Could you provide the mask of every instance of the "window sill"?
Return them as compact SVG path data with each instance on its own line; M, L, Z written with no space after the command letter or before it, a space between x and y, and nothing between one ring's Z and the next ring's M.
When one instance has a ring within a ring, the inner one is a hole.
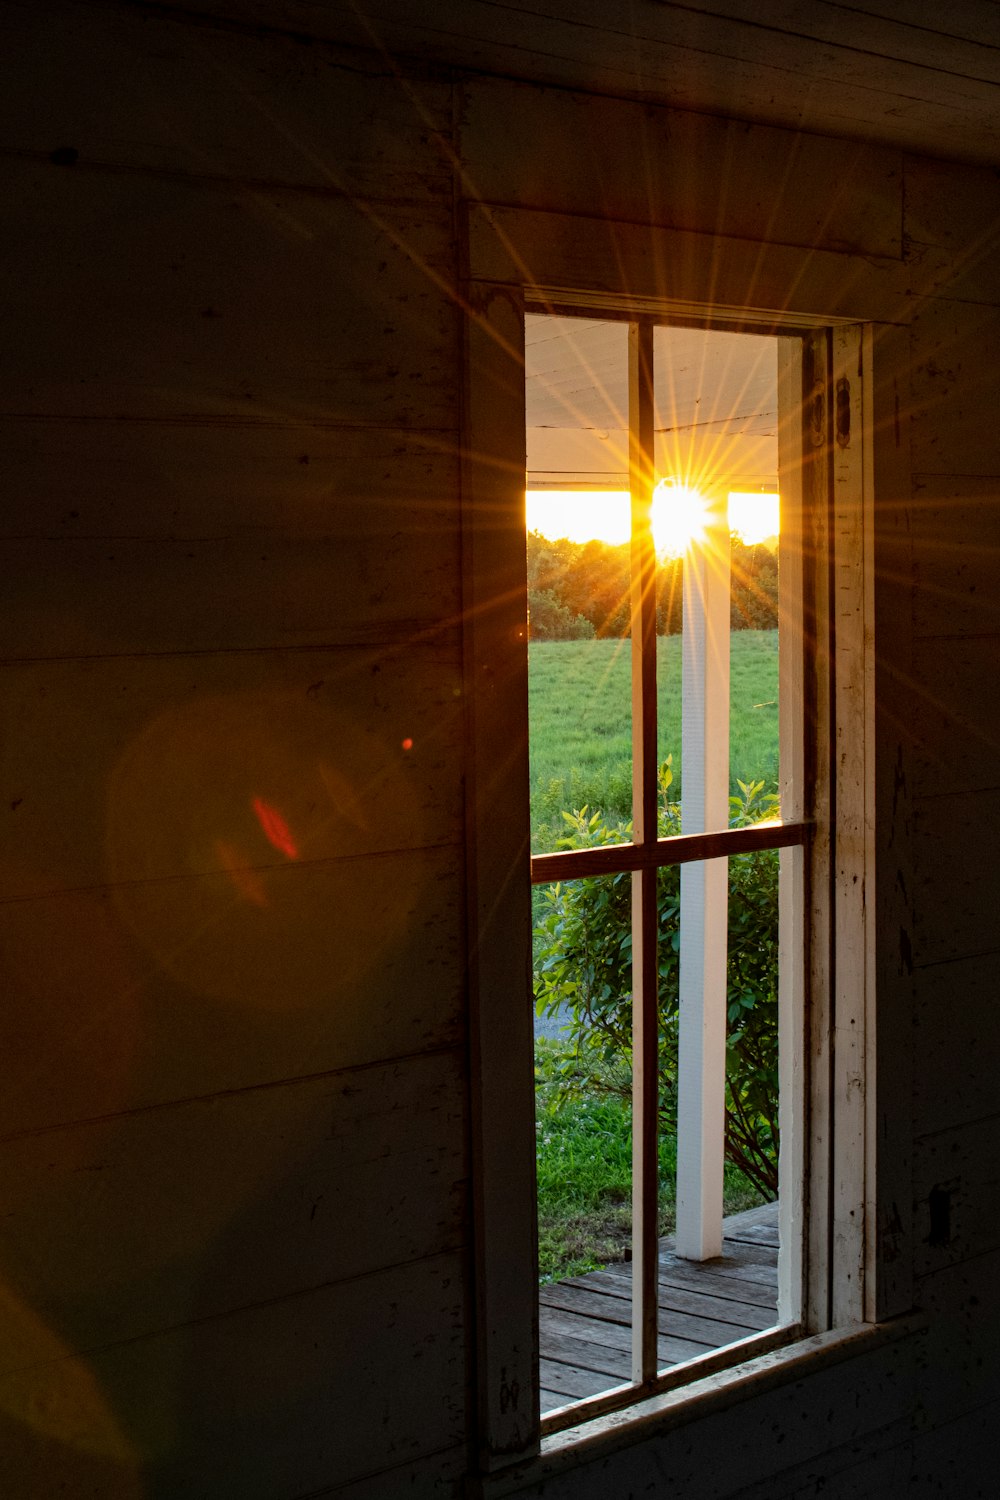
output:
M737 1405L832 1366L871 1353L880 1348L924 1333L927 1319L921 1314L909 1314L880 1324L862 1324L804 1338L687 1385L633 1403L629 1407L544 1438L538 1455L481 1478L478 1493L485 1500L497 1500L596 1460L604 1460L615 1453Z

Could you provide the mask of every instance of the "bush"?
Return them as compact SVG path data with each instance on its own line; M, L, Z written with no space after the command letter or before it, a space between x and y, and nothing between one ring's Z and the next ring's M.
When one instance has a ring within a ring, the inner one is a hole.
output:
M557 640L594 639L594 625L582 615L574 613L559 600L551 590L529 590L528 601L529 640Z
M538 1014L567 1011L576 1060L566 1068L567 1081L627 1093L631 1053L631 876L624 873L556 884L540 892L535 938L535 991ZM766 1197L774 1199L778 1190L778 851L761 851L729 858L725 1155ZM658 871L660 1012L659 1043L661 1110L667 1128L675 1128L677 1081L680 867L670 865ZM601 812L584 809L562 815L567 830L558 847L576 849L623 842L630 837L630 825L608 824ZM739 784L740 794L730 799L730 825L743 826L776 815L778 798L757 781ZM680 832L680 806L667 798L671 775L669 759L660 770L659 834L662 838ZM586 1068L586 1058L596 1056L605 1065L599 1070Z

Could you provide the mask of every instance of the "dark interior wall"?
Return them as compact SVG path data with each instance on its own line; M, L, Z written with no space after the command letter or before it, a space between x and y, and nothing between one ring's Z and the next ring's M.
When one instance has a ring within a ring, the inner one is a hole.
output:
M659 223L789 247L789 265L828 253L891 267L906 325L894 441L906 480L892 495L908 613L878 734L910 743L912 823L898 852L905 921L886 962L898 1009L913 990L914 1084L878 1106L913 1122L913 1195L898 1202L899 1239L931 1321L919 1352L879 1357L544 1489L546 1496L627 1493L668 1470L690 1495L976 1492L998 1401L997 1063L995 874L1000 430L995 422L996 174L770 130L472 77L282 35L117 4L7 4L0 18L7 85L0 94L6 325L1 351L4 552L0 1056L0 1489L14 1497L373 1497L456 1493L470 1443L461 616L458 440L461 422L460 198Z
M462 778L456 439L459 319L450 290L454 276L449 85L425 78L406 85L360 56L343 66L321 49L110 7L4 7L4 464L2 1043L0 1489L9 1496L292 1496L462 1445L465 1420Z

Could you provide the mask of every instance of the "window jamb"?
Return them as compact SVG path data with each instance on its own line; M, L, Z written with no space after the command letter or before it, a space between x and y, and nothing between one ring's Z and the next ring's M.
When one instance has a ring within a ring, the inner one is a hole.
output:
M819 1292L819 1284L824 1285L829 1293L834 1272L834 1266L827 1252L829 1241L826 1233L818 1235L813 1231L816 1222L823 1223L824 1214L815 1212L817 1197L822 1197L824 1172L822 1158L823 1152L813 1150L809 1160L809 1178L806 1196L813 1198L813 1209L808 1220L809 1237L805 1252L809 1269L806 1320L807 1326L816 1330L831 1327L831 1312L822 1306L824 1299ZM526 1373L524 1363L524 1338L518 1341L517 1353L519 1377L515 1383L520 1387L526 1377L533 1388L533 1416L529 1415L525 1422L517 1424L519 1434L514 1444L504 1449L491 1439L491 1434L496 1432L496 1408L487 1401L482 1413L483 1431L487 1440L484 1446L485 1467L495 1467L514 1456L514 1452L519 1452L521 1456L530 1451L537 1442L538 1425L537 1410L537 1368ZM808 329L802 330L807 356L804 365L792 358L784 378L794 382L797 372L802 381L804 411L811 395L816 394L810 387L810 380L815 378L815 362L822 356L824 367L823 379L817 381L822 390L816 398L825 411L829 410L832 386L827 364L832 362L832 356L826 353L831 349L831 337L824 328L811 333ZM463 483L466 515L471 518L473 531L477 523L477 512L481 520L481 506L484 487L482 481L483 469L491 463L502 471L505 464L509 467L509 456L495 454L491 457L489 449L482 446L474 423L469 431L471 440L467 446L468 453L475 456L466 459ZM817 500L822 495L828 496L826 508L832 517L834 510L834 478L831 464L826 463L827 456L832 454L832 444L828 443L824 432L817 445L822 456L821 461L817 463L818 454L811 455L812 464L803 466L804 473L812 475L808 482L812 485L813 516L810 525L819 524L822 531L826 518L816 514L824 508ZM815 877L816 863L822 864L825 854L821 838L808 854L795 853L791 857L800 861L800 879L805 882L807 866L812 866L813 878L807 882L810 891L806 898L811 903L813 920L827 904L829 887L823 891ZM816 1132L817 1106L820 1099L829 1097L829 1091L823 1081L823 1069L826 1062L821 1058L819 1067L813 1071L810 1095L810 1120L807 1128L815 1139ZM481 674L486 664L478 659L480 654L473 650L467 657L467 687L474 696L483 679ZM823 701L824 690L821 686L817 694L816 710L817 740L823 742L823 728L824 720L830 727L834 705ZM821 972L826 973L829 965L825 939L821 936L818 942L813 943L811 951L811 964L814 980ZM520 526L523 532L523 490L520 505L512 505L512 493L509 473L500 485L505 497L500 503L506 506L508 523L512 515L519 517ZM869 481L866 472L853 472L846 481L845 498L849 489L859 507ZM819 622L829 613L829 600L823 596L824 584L821 578L816 584L811 606ZM814 559L825 555L826 537L814 533L806 538L805 552L810 553ZM848 1167L850 1152L841 1133L834 1142L834 1149L838 1164L835 1170ZM870 687L862 695L859 722L863 736L867 724L871 723ZM475 637L478 627L472 622L478 618L479 604L474 589L467 603L467 624ZM483 1070L489 1066L489 1059L482 1047L484 1036L481 1026L477 1032L480 1050L479 1063L476 1076L481 1087ZM856 1296L850 1306L843 1306L836 1310L837 1317L857 1321L858 1316ZM494 334L490 333L484 338L474 336L473 341L485 350L491 345L495 355L500 347ZM477 292L492 305L502 288L496 287L491 289L480 284ZM867 810L863 814L867 827L870 823L871 813L870 790L867 783L871 773L864 781L867 791ZM865 661L865 614L862 606L860 650ZM478 746L481 752L484 748L482 729L473 732L473 750ZM477 1150L475 1158L477 1165L482 1163L481 1176L485 1177L485 1159L479 1148L481 1142L477 1137ZM537 1354L537 1317L533 1311L529 1322L533 1325L534 1354ZM863 867L871 849L865 844L854 853L860 858ZM857 869L845 867L841 872L841 886L845 880L852 880ZM474 386L483 369L476 370L470 349L470 370ZM523 448L523 383L520 404L520 431L519 444ZM830 696L837 694L836 677L831 665L830 678ZM591 1403L582 1403L576 1408L578 1420L582 1420ZM534 1184L532 1171L529 1175L532 1196L530 1209L532 1220L534 1215ZM478 894L471 889L475 882L475 871L470 884L470 902L474 905ZM842 903L838 909L835 892L833 905L841 914L841 927L846 917ZM500 636L494 639L494 647L500 637L510 641L510 628L506 632L501 631ZM799 1092L804 1092L804 1082L800 1075L795 1085ZM818 1018L820 1031L826 1023L825 1018L814 1016L814 1024ZM863 668L867 681L870 685L870 664ZM786 443L794 444L797 440L794 435L786 435ZM490 1259L487 1247L483 1246L480 1238L481 1252L486 1251L485 1261ZM870 555L867 560L862 556L862 569L870 565ZM861 345L859 341L858 370L860 374ZM510 347L504 349L504 358L510 358ZM865 1243L863 1236L863 1214L859 1214L862 1224L862 1248ZM855 690L851 701L857 706L857 694ZM504 1404L502 1392L505 1383L501 1382L501 1408ZM484 1122L480 1114L478 1127L481 1131ZM814 1047L817 1039L817 1033L814 1025L813 1038ZM512 432L515 423L512 417L508 425ZM548 311L556 310L548 303L543 310ZM861 979L862 987L868 981L863 973ZM492 489L497 489L496 478L494 473ZM666 1389L671 1382L665 1382L658 1388ZM528 961L530 965L530 934L528 944ZM480 1214L480 1231L482 1235L484 1227ZM509 838L506 842L509 851L513 843ZM860 509L854 521L860 524ZM514 1054L508 1049L508 1063ZM822 658L821 642L817 655ZM594 316L594 309L589 308L589 315ZM506 286L503 291L508 294L511 289ZM817 762L824 761L825 757L820 755ZM782 327L782 333L788 333L787 327ZM509 1399L505 1413L509 1415ZM519 1451L516 1445L518 1441L522 1444ZM486 1386L490 1384L488 1370ZM526 841L521 839L522 850ZM862 1036L866 1029L862 1024ZM855 1193L855 1207L857 1207L857 1198ZM507 1384L508 1396L511 1386ZM522 1334L525 1325L522 1319ZM637 1391L636 1398L643 1393ZM814 357L809 359L810 350ZM480 1005L483 998L480 992ZM832 1055L829 1062L832 1068ZM831 743L827 734L827 743ZM486 485L488 491L492 486Z

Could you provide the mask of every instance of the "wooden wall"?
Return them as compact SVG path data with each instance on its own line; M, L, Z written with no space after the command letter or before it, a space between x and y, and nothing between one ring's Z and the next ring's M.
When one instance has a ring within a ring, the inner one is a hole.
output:
M774 247L787 267L884 276L904 327L891 492L883 492L894 608L878 732L883 769L906 747L881 847L901 873L881 962L904 1054L913 1022L913 1086L883 1087L878 1107L913 1139L913 1192L898 1199L895 1232L929 1331L687 1427L521 1490L555 1498L640 1493L669 1475L679 1495L990 1494L986 1440L1000 1413L997 1029L997 575L1000 570L1000 428L996 422L997 174L771 129L502 81L156 6L11 2L0 13L4 336L0 343L3 575L0 908L0 1492L33 1500L63 1492L117 1500L456 1495L472 1446L468 1119L464 953L462 596L458 442L461 420L461 199L662 225Z
M382 67L274 38L219 32L118 7L69 6L5 7L0 38L11 81L1 92L6 330L3 342L3 823L0 1235L0 1492L10 1495L298 1497L387 1468L406 1473L433 1453L435 1475L463 1467L466 1387L461 644L456 477L458 315L448 287L453 272L450 85L424 78L404 87Z

